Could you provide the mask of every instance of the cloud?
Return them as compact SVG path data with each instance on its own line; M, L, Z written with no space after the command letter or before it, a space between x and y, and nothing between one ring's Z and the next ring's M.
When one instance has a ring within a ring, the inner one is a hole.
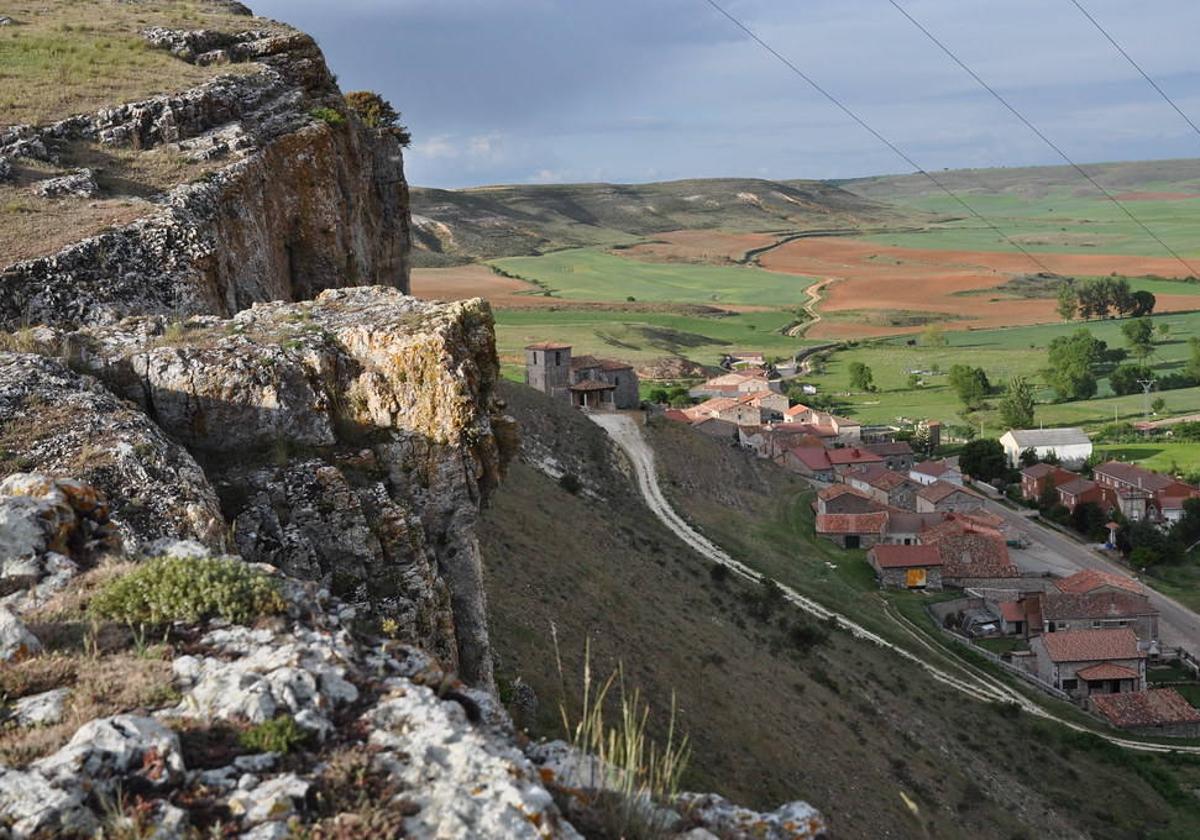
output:
M536 180L681 178L756 173L778 177L847 177L909 168L701 0L613 0L599 5L571 0L344 0L335 6L319 0L255 0L256 11L288 20L316 35L345 88L380 89L402 112L416 139L408 159L411 182L445 186ZM1057 157L883 0L723 0L731 11L928 168L1059 162ZM903 5L1068 151L1082 159L1125 159L1198 153L1200 143L1139 76L1070 4L1028 0L902 0ZM1089 0L1089 9L1168 91L1200 118L1200 81L1191 40L1178 34L1200 30L1200 4L1187 0L1132 4L1124 0Z

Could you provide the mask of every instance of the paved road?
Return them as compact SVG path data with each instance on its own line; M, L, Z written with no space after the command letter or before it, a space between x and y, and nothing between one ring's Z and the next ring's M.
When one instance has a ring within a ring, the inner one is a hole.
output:
M1041 561L1045 565L1031 569L1035 571L1050 571L1062 575L1085 569L1105 571L1125 577L1134 577L1122 566L1109 560L1093 549L1057 531L1030 520L1002 504L987 501L987 509L1003 517L1013 530L1019 532L1032 542L1049 550L1050 558L1038 552L1033 553L1035 563ZM1181 647L1200 658L1200 616L1174 599L1147 587L1147 591L1152 605L1160 612L1160 636L1164 647ZM1013 552L1018 564L1022 565L1024 552Z
M1108 735L1059 717L997 678L965 662L956 662L962 673L957 675L933 663L955 659L950 651L935 646L894 616L889 616L910 634L922 651L917 653L892 643L848 618L825 607L788 586L779 584L786 601L818 618L836 617L840 627L854 636L885 648L925 671L935 680L965 695L984 702L1014 703L1029 714L1055 721L1073 730L1093 733L1113 744L1135 750L1161 753L1173 751L1200 755L1200 746L1166 745ZM725 566L738 576L754 582L762 582L763 576L736 560L689 525L667 501L659 485L653 451L646 442L636 420L629 416L615 413L597 413L588 416L609 434L629 458L641 493L646 504L664 524L706 560Z

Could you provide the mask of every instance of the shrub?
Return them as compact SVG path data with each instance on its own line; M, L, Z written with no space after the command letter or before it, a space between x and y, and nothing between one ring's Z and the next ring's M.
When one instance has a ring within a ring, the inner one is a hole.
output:
M559 479L559 484L562 489L573 495L578 494L582 488L581 480L572 473L564 473Z
M238 742L243 748L255 752L272 752L280 754L286 754L301 746L309 740L311 733L299 727L291 716L285 715L257 724L238 735Z
M411 142L411 134L406 126L399 124L400 115L389 102L377 93L365 90L348 92L344 97L347 105L366 126L373 128L389 129L399 140L402 146L408 146Z
M719 564L712 564L709 570L711 580L715 583L722 584L728 580L730 574L729 570L726 566Z
M118 620L132 624L141 623L159 624L177 620L194 621L216 617L243 624L259 616L282 612L286 606L274 582L263 573L236 559L205 559L164 557L147 561L131 572L106 583L90 601L89 610L95 617Z
M323 122L332 127L338 127L346 123L346 118L343 114L334 108L324 107L318 107L310 111L310 116Z

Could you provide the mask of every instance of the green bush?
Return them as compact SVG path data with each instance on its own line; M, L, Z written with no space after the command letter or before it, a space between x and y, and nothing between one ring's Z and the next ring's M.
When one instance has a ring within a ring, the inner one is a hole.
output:
M301 746L309 740L311 733L299 727L291 716L285 715L255 725L238 735L239 744L245 749L257 752L270 752L286 754Z
M310 111L310 116L320 120L333 127L337 127L345 124L346 118L342 113L335 109L327 107L319 107Z
M126 622L158 624L177 620L194 621L216 617L243 624L260 616L284 611L286 605L274 582L263 573L236 559L205 559L163 557L147 561L131 572L106 583L91 600L88 610L96 617Z

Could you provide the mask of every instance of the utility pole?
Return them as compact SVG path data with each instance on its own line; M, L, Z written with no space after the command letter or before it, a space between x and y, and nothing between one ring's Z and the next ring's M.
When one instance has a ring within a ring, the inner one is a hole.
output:
M1155 379L1151 376L1150 378L1137 380L1138 384L1142 387L1144 394L1144 415L1148 420L1150 415L1150 394L1155 384Z

